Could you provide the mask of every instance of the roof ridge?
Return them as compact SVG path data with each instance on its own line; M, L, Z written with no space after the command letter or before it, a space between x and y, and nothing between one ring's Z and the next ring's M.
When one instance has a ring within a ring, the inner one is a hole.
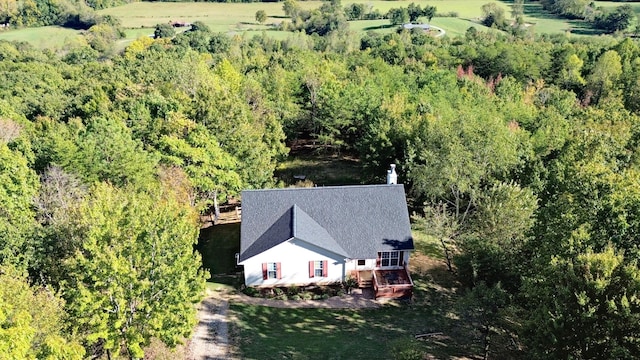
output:
M404 184L387 184L383 183L381 184L375 184L353 185L348 185L326 186L307 187L301 188L282 188L260 189L246 189L241 192L256 192L279 191L305 191L318 190L322 189L326 190L350 188L357 188L380 187L393 187L404 186Z
M291 220L294 222L294 225L297 229L297 221L304 221L305 217L312 222L313 226L317 226L317 231L314 232L310 238L303 238L304 230L302 234L295 233L292 237L299 239L308 243L333 252L337 254L348 256L349 255L329 232L326 228L300 207L294 204L295 217ZM330 243L328 244L321 240L322 235L326 235Z
M296 216L298 207L296 203L294 203L292 207L292 215L291 219L292 225L292 237L297 237L297 227Z

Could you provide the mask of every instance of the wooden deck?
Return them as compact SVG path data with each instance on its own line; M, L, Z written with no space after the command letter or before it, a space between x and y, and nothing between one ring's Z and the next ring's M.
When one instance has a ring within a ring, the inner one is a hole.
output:
M379 269L373 270L352 271L351 275L355 277L358 281L359 288L373 288L374 292L376 298L410 298L413 294L413 283L407 268L402 269L386 270Z
M401 269L391 270L382 270L378 269L373 271L373 285L376 298L380 297L387 298L411 298L413 294L413 283L408 271L405 267Z

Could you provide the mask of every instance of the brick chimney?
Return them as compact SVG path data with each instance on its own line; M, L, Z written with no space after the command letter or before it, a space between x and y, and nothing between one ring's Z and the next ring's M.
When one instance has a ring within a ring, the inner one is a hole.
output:
M396 165L395 164L391 164L390 166L390 170L387 170L387 184L397 184L397 174L395 170Z

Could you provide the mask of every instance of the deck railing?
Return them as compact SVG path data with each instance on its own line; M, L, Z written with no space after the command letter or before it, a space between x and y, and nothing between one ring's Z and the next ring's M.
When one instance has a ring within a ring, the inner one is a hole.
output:
M413 287L414 285L409 272L405 264L402 270L404 271L407 277L408 281L407 283L399 284L381 284L379 280L375 270L373 272L373 284L375 296L376 298L381 297L399 298L404 297L411 297L413 293Z

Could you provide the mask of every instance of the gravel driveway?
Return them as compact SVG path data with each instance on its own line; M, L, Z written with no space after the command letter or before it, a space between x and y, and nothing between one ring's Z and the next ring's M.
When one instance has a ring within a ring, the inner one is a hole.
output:
M192 337L189 349L189 360L217 360L230 359L229 354L229 332L227 314L229 305L227 300L219 297L207 297L199 304L198 316L199 322Z

